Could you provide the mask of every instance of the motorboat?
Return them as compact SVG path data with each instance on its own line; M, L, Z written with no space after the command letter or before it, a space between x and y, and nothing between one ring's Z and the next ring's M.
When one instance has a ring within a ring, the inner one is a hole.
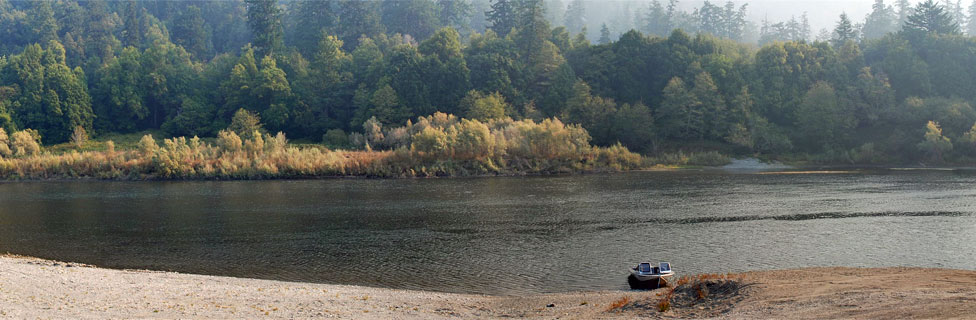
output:
M652 281L657 283L666 282L674 276L674 273L669 262L662 262L655 266L650 263L642 262L637 265L637 267L631 268L631 274L634 279L640 282Z

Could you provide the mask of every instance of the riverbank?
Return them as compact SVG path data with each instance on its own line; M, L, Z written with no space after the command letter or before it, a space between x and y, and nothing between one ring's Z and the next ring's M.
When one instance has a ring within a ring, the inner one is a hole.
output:
M960 318L976 314L976 271L895 268L879 269L829 268L752 272L729 276L736 282L736 290L724 295L714 291L703 300L675 304L671 310L662 313L654 306L669 289L649 291L611 291L546 294L518 297L457 294L221 277L137 270L110 270L86 265L15 256L0 256L0 317L5 318L285 318L486 318L509 317L547 318L631 318L638 316L657 318L719 317L740 318Z

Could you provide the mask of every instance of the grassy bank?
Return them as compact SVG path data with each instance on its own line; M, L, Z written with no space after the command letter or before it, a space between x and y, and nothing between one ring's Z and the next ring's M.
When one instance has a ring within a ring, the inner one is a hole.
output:
M223 131L214 139L207 139L179 137L158 141L151 135L143 135L138 142L125 141L118 147L114 141L82 141L73 145L60 145L43 149L30 136L30 132L18 132L11 135L12 139L0 139L0 156L0 180L86 178L128 180L165 179L266 179L357 176L368 177L420 177L443 176L507 175L618 171L638 169L646 164L646 159L620 145L605 148L590 146L588 133L579 126L567 125L553 118L536 123L530 120L515 121L508 119L483 122L458 118L444 114L435 114L404 126L390 129L368 128L366 135L351 135L350 144L363 144L363 150L334 150L321 145L289 144L284 134L273 135L265 133L238 134L232 131Z

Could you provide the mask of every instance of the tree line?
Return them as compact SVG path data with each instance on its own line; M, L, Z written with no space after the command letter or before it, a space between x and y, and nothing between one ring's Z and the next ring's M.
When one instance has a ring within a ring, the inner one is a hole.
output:
M976 40L967 36L976 25L958 3L947 5L928 0L911 7L903 0L890 7L880 0L861 24L842 13L834 30L823 32L812 42L808 23L802 18L780 23L763 23L760 46L742 42L750 27L744 17L748 6L706 4L692 12L677 10L676 1L651 2L636 29L614 37L606 26L596 44L586 38L582 1L507 0L287 1L2 1L0 8L0 127L11 133L30 128L45 145L69 141L80 129L92 134L161 130L169 135L215 137L241 109L258 115L268 130L306 141L342 143L347 147L366 147L370 127L395 128L440 111L484 122L510 118L540 120L552 118L583 126L597 146L617 145L648 154L686 150L715 150L731 154L761 154L828 162L965 161L976 154L976 68ZM553 27L554 11L558 11L562 25Z

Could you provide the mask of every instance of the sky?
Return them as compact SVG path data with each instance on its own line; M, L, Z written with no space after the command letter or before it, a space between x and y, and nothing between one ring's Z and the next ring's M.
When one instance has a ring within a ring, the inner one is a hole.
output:
M776 22L788 20L793 16L799 17L806 11L811 25L812 36L814 36L822 29L832 30L842 12L846 12L854 22L863 22L864 18L870 11L874 0L738 0L732 0L738 5L748 2L748 20L759 24L765 17L771 22ZM603 21L599 18L600 14L591 10L605 7L609 10L623 6L633 6L646 8L651 0L589 0L587 15L593 15L594 20ZM679 6L684 10L689 12L702 5L703 0L679 0ZM712 0L712 4L724 5L727 0ZM963 0L963 4L966 8L974 0ZM896 0L885 0L885 5L893 5ZM599 30L599 25L588 27L592 33L594 29ZM909 0L914 5L921 0ZM572 0L561 0L566 4ZM668 0L660 0L664 4ZM942 2L947 0L936 0Z

